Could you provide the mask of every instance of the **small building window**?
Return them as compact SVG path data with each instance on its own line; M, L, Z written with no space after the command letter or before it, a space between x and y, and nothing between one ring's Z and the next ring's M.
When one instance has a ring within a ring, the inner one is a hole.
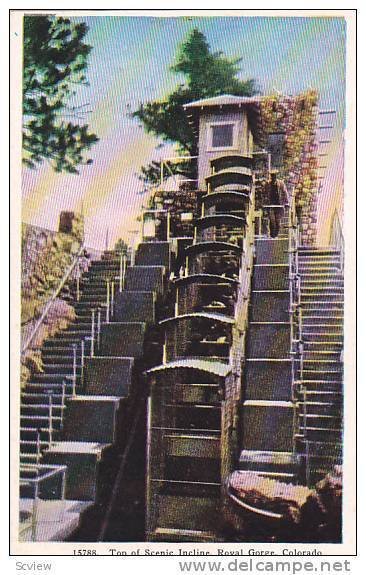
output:
M231 147L233 144L233 128L234 128L233 124L226 124L222 125L212 126L212 147Z
M236 148L237 142L237 127L236 123L232 122L217 122L210 124L209 128L208 137L208 150L229 149Z

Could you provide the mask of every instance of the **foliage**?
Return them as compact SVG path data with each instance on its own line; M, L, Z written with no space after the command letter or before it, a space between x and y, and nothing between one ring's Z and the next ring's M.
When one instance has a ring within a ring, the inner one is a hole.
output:
M316 126L318 98L317 91L309 90L303 93L290 97L278 95L270 95L263 98L261 104L261 113L264 131L267 135L274 132L285 132L284 163L281 176L285 179L289 189L294 191L298 208L302 210L302 242L310 244L315 241L316 229L317 168Z
M175 63L171 67L171 71L184 77L184 83L180 85L170 94L165 99L142 104L132 115L142 121L146 132L154 134L166 142L173 142L178 144L178 152L183 155L197 155L196 139L183 107L186 103L199 99L228 93L239 96L249 96L259 92L254 79L250 79L243 81L236 77L240 70L241 58L226 58L222 52L211 52L210 47L204 35L198 29L194 29L179 49ZM155 182L159 180L160 172L156 162L142 169L143 178ZM169 164L171 171L175 173L181 173L190 177L194 175L191 167Z
M88 29L85 23L74 24L68 19L60 17L30 15L24 18L23 102L23 161L29 168L34 168L45 159L49 161L56 172L65 171L71 173L77 173L76 165L93 163L91 159L85 159L84 154L98 139L96 135L90 132L88 124L80 125L64 120L68 116L76 116L77 109L68 105L71 96L75 94L74 85L86 84L87 59L92 47L83 41Z
M119 238L116 242L114 248L114 250L118 252L120 254L127 254L128 245L127 244L122 238Z

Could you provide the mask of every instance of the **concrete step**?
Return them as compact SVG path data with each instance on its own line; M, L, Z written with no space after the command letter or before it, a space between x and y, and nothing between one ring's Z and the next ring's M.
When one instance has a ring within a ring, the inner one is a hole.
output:
M153 292L139 291L127 291L125 290L116 294L114 308L113 321L122 322L146 322L150 324L154 323L155 319L155 296Z
M305 255L314 253L317 254L326 254L324 253L338 254L339 256L339 251L340 250L335 247L331 246L308 246L300 245L298 249L299 249L299 253L305 254Z
M319 308L308 305L303 309L303 324L305 325L308 323L312 324L319 323L327 323L339 325L343 324L344 312L343 307L333 306L329 308L323 307L324 308Z
M102 396L79 395L68 400L67 405L67 412L65 415L63 429L63 440L68 441L80 441L100 443L114 443L116 432L117 412L119 407L120 397Z
M302 337L304 344L304 351L317 351L322 350L326 351L341 352L343 348L343 341L342 337L338 334L331 333L303 332Z
M131 357L94 357L92 358L87 358L85 362L84 373L84 394L91 395L108 395L122 397L127 397L133 380L133 375L134 359Z
M51 365L55 365L62 366L60 365L68 366L72 367L73 363L73 354L71 353L68 355L60 355L56 354L52 355L47 354L42 356L43 365L46 366ZM81 355L80 353L78 357L77 355L77 362L80 366Z
M144 343L146 324L142 322L112 322L114 323L105 324L101 333L100 343L100 347L98 355L103 356L126 357L133 357L135 358L142 357L144 350Z
M290 323L288 322L250 322L249 329L247 335L247 358L287 358L290 350Z
M68 357L73 358L73 344L63 346L49 346L42 349L42 358L53 358L62 357L66 359ZM85 350L86 355L90 350L90 342L87 340L84 340ZM79 345L76 349L76 357L79 358L81 357L81 346Z
M72 376L67 374L61 373L54 373L50 374L46 373L41 373L43 374L36 374L32 376L32 380L29 382L30 384L35 383L58 383L62 384L63 381L68 382L72 382ZM79 377L80 376L77 376L77 381Z
M258 475L272 479L276 480L282 483L293 483L291 484L297 483L298 479L298 473L297 469L294 469L293 472L269 471L261 470L261 466L259 465L258 469L245 470L245 469L237 471L236 473L249 475L249 476L253 474Z
M97 488L98 470L103 453L108 446L107 444L86 442L78 442L58 441L53 443L44 455L44 462L49 464L63 465L67 465L67 476L66 499L95 501L97 497Z
M342 402L343 396L343 387L341 382L335 382L324 380L303 380L302 383L307 389L307 396L310 401L338 402Z
M158 510L157 527L156 534L164 534L164 538L159 539L162 541L202 541L206 539L210 541L217 528L220 512L220 499L207 497L190 497L182 495L163 495L156 496L156 509ZM211 534L207 539L207 533Z
M88 310L90 310L90 314L91 313L93 309L97 310L100 308L106 307L106 298L102 299L96 298L92 298L88 300L79 300L81 301L75 303L75 310L78 315L81 315Z
M304 344L304 351L303 355L304 361L310 361L314 362L318 360L323 361L331 361L340 362L340 356L342 349L340 349L337 351L329 351L319 350L309 351L308 344Z
M324 441L336 443L342 441L342 430L336 427L336 428L311 427L308 424L306 427L306 437L309 441L326 442ZM299 432L300 430L300 435L304 435L304 428L300 425Z
M43 501L38 512L38 522L35 529L27 522L28 525L21 525L19 537L19 541L24 542L47 542L45 541L53 542L66 541L77 529L83 512L90 506L90 502L71 501L67 502L60 500ZM31 514L33 506L33 501L32 497L22 497L20 500L20 514L27 517Z
M315 381L324 381L341 383L343 378L343 370L332 364L323 366L323 364L311 362L310 364L305 363L303 374L304 380Z
M49 423L49 415L20 415L20 422L21 428L32 428L36 429L48 427ZM61 421L61 416L54 416L52 419L52 425L53 429L60 429Z
M302 413L299 414L300 422L300 428L303 428L305 424L305 418L306 420L306 426L315 429L331 429L335 430L340 428L342 424L342 418L338 413L338 415L318 413L313 413L308 410L306 416ZM310 404L309 407L310 410Z
M309 288L313 288L320 287L332 289L335 288L344 288L344 283L343 276L331 276L323 274L316 274L312 273L308 274L302 273L301 276L301 285L302 289Z
M318 336L323 335L325 340L329 339L338 338L341 342L343 339L343 322L339 322L338 324L326 323L308 323L303 321L303 335L310 338L314 336ZM314 338L317 339L317 337Z
M40 440L48 444L50 435L49 428L41 427L42 426L36 427L30 427L20 426L20 440L31 441L36 441L37 439L38 431L40 436ZM59 433L57 430L55 434Z
M41 393L48 394L62 394L63 387L62 382L54 382L48 382L40 383L28 382L24 390L25 393L34 394ZM65 384L65 390L67 394L72 393L73 385L71 381L67 381ZM81 390L80 382L76 387L77 392Z
M339 416L340 410L343 405L339 402L336 403L332 401L333 402L326 403L323 401L313 401L314 396L310 396L307 401L305 407L305 403L301 401L299 402L300 410L303 414L305 408L308 414L312 414L332 416ZM328 401L333 398L328 397ZM322 397L318 395L318 399ZM323 395L323 400L325 399Z
M160 295L163 291L164 287L165 267L161 266L146 266L141 265L137 266L134 266L127 268L125 278L125 289L131 291L146 291L155 292Z
M24 406L28 405L29 406L41 404L45 405L48 404L50 394L39 392L35 392L31 393L29 392L23 393L22 391L21 398L21 404ZM57 405L61 406L62 400L62 393L52 393L52 400L53 406Z
M332 315L340 315L343 313L344 301L338 297L330 300L325 299L327 298L322 299L316 296L311 296L304 299L302 298L301 302L301 306L304 312L304 316L313 315L320 314L318 315L323 315L326 313Z
M340 268L338 262L329 261L331 262L321 261L308 261L305 259L299 260L298 264L298 268L302 276L303 273L322 274L326 275L331 274L340 274Z
M73 366L71 362L71 364L61 363L44 363L44 373L47 374L64 374L72 376L73 374ZM76 373L81 375L81 366L77 364L76 369Z
M267 321L289 321L289 312L290 292L287 290L252 290L250 300L250 321L256 322Z
M281 239L257 238L255 242L255 251L256 257L255 262L256 264L283 263L285 264L288 263L288 239Z
M313 458L331 458L334 462L334 460L341 459L342 451L342 444L338 441L321 441L311 440L307 440L310 455ZM305 442L303 436L298 437L299 448L305 455L305 451L306 453Z
M69 336L68 334L62 335L61 334L47 340L43 344L43 348L64 347L68 346L72 349L73 344L80 344L82 337L80 334L73 336Z
M140 265L150 265L165 266L168 270L170 267L170 242L143 242L140 243L136 252L135 259L135 264L139 266Z
M241 422L242 436L241 447L243 450L266 451L277 451L288 452L292 450L293 440L293 429L294 407L291 401L250 400L246 400L242 406L241 411Z
M343 305L343 292L339 292L331 291L333 292L323 291L307 291L301 290L301 304L303 308L310 305L311 303L314 308L316 306L312 304L316 303L317 304L326 302L332 304L338 304ZM320 307L317 305L316 307Z
M240 454L239 465L239 469L249 471L285 473L292 474L297 470L299 463L297 457L292 452L262 451L242 450Z
M271 399L281 401L285 401L291 398L292 381L291 360L275 361L271 361L266 358L254 360L248 358L245 363L245 370L244 374L245 382L245 399L256 400L254 399L262 400Z
M20 440L20 449L21 453L37 453L38 446L38 442L35 440ZM48 448L48 441L40 441L39 443L39 447L41 450L46 448L47 446Z
M28 404L22 404L20 408L20 414L25 417L30 416L44 416L49 418L50 407L48 403L40 404L35 403L30 405ZM65 407L64 408L60 405L56 405L52 404L52 410L53 416L61 417Z

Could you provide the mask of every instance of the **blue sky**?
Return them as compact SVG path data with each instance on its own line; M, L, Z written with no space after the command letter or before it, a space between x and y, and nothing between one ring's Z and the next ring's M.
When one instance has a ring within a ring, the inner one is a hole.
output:
M145 133L127 114L142 102L161 98L183 80L168 70L180 44L194 27L199 28L206 36L212 50L222 50L227 56L242 57L241 78L255 78L264 94L276 91L293 95L310 87L319 90L321 108L337 108L336 127L333 133L336 144L330 152L334 157L338 152L340 135L344 122L346 24L342 18L324 17L315 18L293 17L173 17L85 16L74 19L88 22L89 29L87 40L93 47L89 63L88 74L89 86L78 89L74 104L84 105L88 112L84 119L101 139L91 152L94 162L91 166L81 168L79 176L53 173L47 164L34 171L24 169L23 188L23 220L55 229L61 209L84 209L86 221L86 240L91 246L103 247L107 227L111 243L120 236L127 238L130 230L136 228L135 218L140 209L142 184L137 177L140 166L171 153L171 146L158 147L159 141Z

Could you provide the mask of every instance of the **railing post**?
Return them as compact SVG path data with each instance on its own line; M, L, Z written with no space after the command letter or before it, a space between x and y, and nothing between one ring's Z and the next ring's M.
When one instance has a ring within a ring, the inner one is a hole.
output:
M111 283L111 294L110 311L110 315L113 319L114 313L114 306L115 288L115 283L113 280Z
M51 446L53 437L53 403L52 394L50 394L49 397L49 429L48 427L49 435L48 433L49 439L49 447Z
M31 529L32 533L32 541L36 541L37 537L37 517L38 513L39 497L39 483L37 480L35 483L35 487L33 504L32 521L32 525ZM38 467L37 469L37 476L38 474Z
M167 241L171 240L170 239L170 231L171 219L171 215L169 211L167 214Z
M100 347L101 326L101 310L102 309L98 308L97 313L97 347L98 351Z
M80 300L80 266L79 261L78 259L76 266L77 266L76 279L76 299L78 303Z
M126 275L127 267L127 255L125 254L123 255L122 270L122 274L121 278L120 291L123 291L125 288Z
M305 440L305 456L306 476L306 484L308 488L310 485L311 474L310 473L310 457L309 444L308 440Z
M73 366L72 385L72 396L75 397L76 395L76 391L77 371L77 345L75 342L72 347L73 349Z
M84 339L82 340L81 341L81 380L83 383L84 373L85 353L85 343Z
M38 465L40 461L41 453L40 433L40 432L41 431L37 430L36 443L36 464Z
M94 357L94 351L95 351L94 347L95 329L95 309L93 309L91 313L91 346L90 357Z
M119 269L119 292L122 292L123 288L123 268L124 256L122 250L120 254Z
M110 319L110 282L109 278L106 282L107 291L106 300L106 323L109 323Z
M65 404L66 388L66 384L65 380L63 380L62 385L61 407L61 430L63 427L63 420Z

